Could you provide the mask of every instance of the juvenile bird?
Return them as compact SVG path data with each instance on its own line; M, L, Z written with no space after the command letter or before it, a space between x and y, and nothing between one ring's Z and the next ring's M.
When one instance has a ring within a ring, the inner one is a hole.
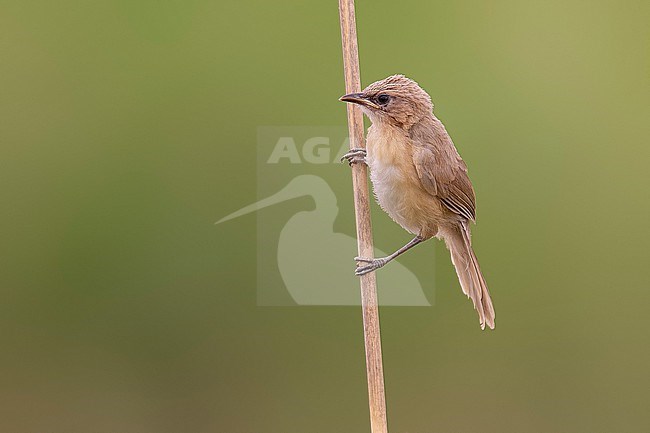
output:
M357 264L356 275L362 275L382 267L411 248L433 237L443 239L450 252L463 292L472 300L479 317L481 328L494 328L495 313L486 283L471 245L469 223L475 221L475 194L465 166L444 126L433 113L433 105L430 97L416 82L401 75L394 75L368 86L360 93L347 94L339 99L345 102L358 104L373 124L367 131L367 149L353 149L344 156L350 164L365 163L369 166L374 193L380 206L396 222L416 237L388 257L376 258L355 257Z

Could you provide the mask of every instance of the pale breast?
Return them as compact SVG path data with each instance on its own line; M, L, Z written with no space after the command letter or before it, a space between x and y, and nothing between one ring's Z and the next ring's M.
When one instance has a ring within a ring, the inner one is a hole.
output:
M441 212L438 201L424 190L420 183L413 161L409 139L401 134L390 131L384 131L380 134L375 131L370 131L368 137L368 154L366 160L370 169L370 176L377 201L384 211L388 213L390 217L408 231L414 234L434 235L437 230L436 222Z

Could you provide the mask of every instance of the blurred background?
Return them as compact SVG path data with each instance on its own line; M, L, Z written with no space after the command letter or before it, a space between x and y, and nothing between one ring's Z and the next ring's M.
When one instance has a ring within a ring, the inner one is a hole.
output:
M258 126L345 126L345 107L336 99L344 92L337 2L157 0L70 1L0 1L0 431L13 433L166 432L369 432L360 310L354 307L258 307L256 297L256 213L216 227L214 221L256 200L256 135ZM471 303L463 296L443 245L433 241L400 260L418 275L425 290L436 286L434 307L385 307L381 315L390 432L650 432L649 229L649 4L645 1L357 1L362 84L399 72L415 79L432 95L437 111L468 164L478 197L478 221L473 240L497 308L497 330L481 333ZM336 231L355 234L348 167L330 164L340 177L331 185L340 200ZM405 243L409 235L373 207L376 246L388 252ZM284 217L314 205L305 197L285 204Z

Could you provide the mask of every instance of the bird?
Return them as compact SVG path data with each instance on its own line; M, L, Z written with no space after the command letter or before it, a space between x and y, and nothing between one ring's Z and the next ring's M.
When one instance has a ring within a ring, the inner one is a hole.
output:
M415 246L434 237L443 240L448 248L463 292L471 299L478 314L481 329L495 328L495 312L488 288L471 243L470 223L476 221L475 193L465 164L443 124L434 114L434 108L430 95L415 81L400 74L369 84L362 92L343 95L339 101L358 105L371 122L366 139L366 148L353 148L342 157L351 164L366 164L369 168L374 195L379 205L396 223L415 236L411 241L388 256L377 258L355 257L357 264L355 275L361 275L375 271Z

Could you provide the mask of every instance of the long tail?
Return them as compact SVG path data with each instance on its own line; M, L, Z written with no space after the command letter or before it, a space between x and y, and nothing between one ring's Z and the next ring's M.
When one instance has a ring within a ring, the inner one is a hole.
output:
M462 222L457 227L445 231L443 235L447 246L451 254L451 258L456 270L463 292L473 301L474 307L478 311L481 329L485 329L486 323L490 329L494 329L495 325L495 313L485 280L482 274L475 254L472 248L468 223Z

